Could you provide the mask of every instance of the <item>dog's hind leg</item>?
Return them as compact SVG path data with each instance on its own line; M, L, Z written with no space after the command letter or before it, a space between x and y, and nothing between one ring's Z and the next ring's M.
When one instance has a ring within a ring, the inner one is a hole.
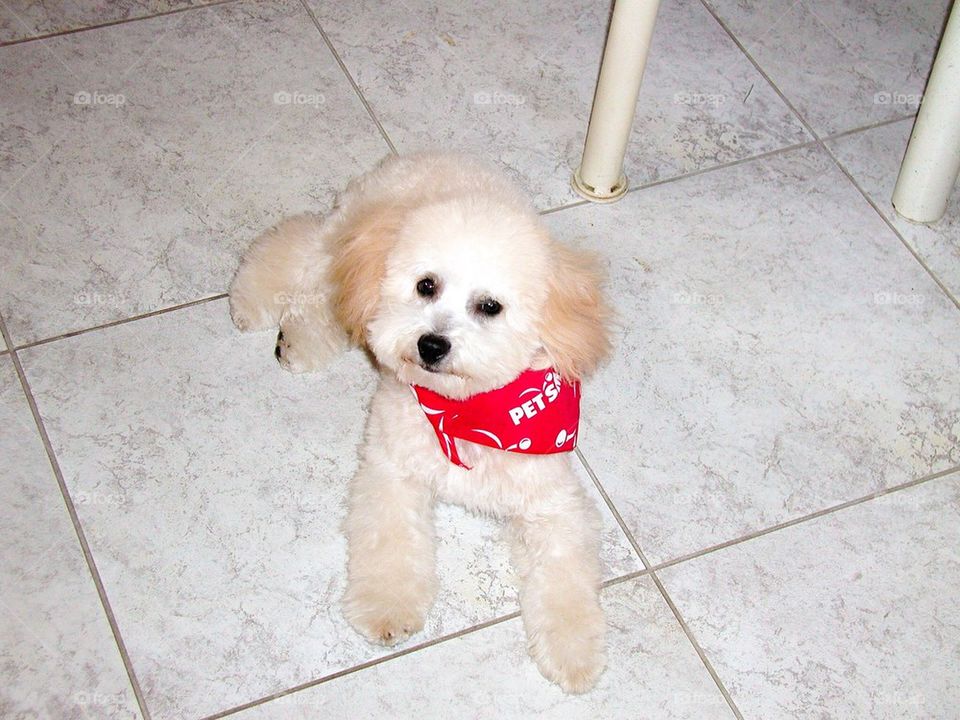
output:
M320 369L334 356L345 350L348 345L348 337L333 317L328 288L318 288L313 294L303 294L285 308L279 322L280 327L274 353L281 366L293 373L311 372Z
M288 308L304 299L311 300L310 296L323 286L329 258L321 233L321 219L308 213L285 220L262 234L248 248L232 281L229 290L230 313L234 323L241 331L264 330L277 327Z

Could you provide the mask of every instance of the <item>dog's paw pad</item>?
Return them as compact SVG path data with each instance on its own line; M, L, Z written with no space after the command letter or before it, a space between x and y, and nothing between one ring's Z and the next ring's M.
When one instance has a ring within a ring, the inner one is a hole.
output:
M236 328L242 332L246 332L250 329L251 325L250 321L244 316L239 316L235 314L232 314L232 319L234 324Z
M279 330L274 351L274 356L282 367L288 371L294 373L298 373L303 372L309 369L297 355L292 345L285 336L283 330Z
M364 636L373 642L387 646L392 646L406 640L423 628L424 620L416 611L395 607L381 613L375 612L367 612L364 617L354 617L354 623Z
M424 628L425 613L416 601L399 599L394 595L376 591L368 591L362 596L352 596L348 598L345 610L346 617L353 626L370 641L382 645L391 646L404 641Z
M402 624L398 625L392 620L386 619L371 628L370 638L377 642L386 646L391 646L404 641L417 631L411 624Z

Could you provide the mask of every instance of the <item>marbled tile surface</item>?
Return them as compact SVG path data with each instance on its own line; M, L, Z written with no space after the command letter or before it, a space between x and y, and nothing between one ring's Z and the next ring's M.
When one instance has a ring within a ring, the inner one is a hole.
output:
M0 556L0 662L3 678L0 688L0 716L11 719L50 718L77 720L88 718L141 718L122 661L56 481L10 357L3 355L0 359L0 459L0 536L3 540Z
M912 129L912 119L853 134L831 141L828 145L865 191L954 296L960 299L960 189L955 189L944 216L938 222L928 225L913 223L896 214L891 201L893 192Z
M556 234L600 249L610 271L609 291L621 323L611 362L584 389L585 420L589 430L579 446L652 562L660 562L960 463L960 314L824 152L808 148L648 189L609 207L577 207L547 217Z
M204 0L3 0L0 4L0 43L8 42L101 24L128 20L204 4Z
M458 147L503 161L530 191L539 207L549 208L578 198L568 186L572 171L579 163L607 26L610 3L578 1L456 3L409 0L394 3L309 0L319 20L400 152L428 146ZM665 0L661 5L626 162L626 171L634 185L733 160L809 139L793 115L697 0Z
M951 0L915 0L877 3L870 0L831 0L822 3L811 0L706 0L773 81L821 137L887 119L914 114L918 108Z
M0 306L17 344L223 292L242 248L265 226L294 211L326 209L334 191L389 151L302 5L292 0L277 2L240 2L0 48L0 77L5 93L0 116L0 265L9 270L0 293Z
M661 571L668 591L747 720L791 718L952 719L960 702L957 588L960 583L960 314L825 152L808 147L642 190L612 206L567 208L546 220L561 238L600 250L619 317L614 358L586 387L580 447L619 515L654 564L694 555ZM204 8L205 0L0 0L0 43L73 29L79 32L0 47L0 312L18 346L222 292L249 239L283 215L327 207L335 191L390 150L314 22L314 14L398 150L457 147L503 163L544 209L576 199L567 182L579 159L611 3L498 3L241 0ZM607 587L609 667L594 693L570 698L543 679L527 655L521 621L514 618L359 670L390 652L364 642L342 619L344 498L375 377L362 353L346 354L322 374L294 377L276 367L272 333L244 337L231 328L223 299L19 350L151 715L156 720L202 718L349 669L345 675L235 715L250 718L381 717L732 718L734 714L649 576ZM2 718L140 718L138 705L9 354L0 352L0 666ZM818 133L830 133L914 113L948 0L900 3L707 0ZM700 1L663 0L625 167L634 186L808 141L800 122ZM515 579L498 524L443 505L436 512L441 593L423 631L395 651L454 635L517 610ZM945 285L960 293L956 201L939 226L912 226L893 215L889 202L910 120L829 141L831 150ZM603 516L602 563L607 579L639 570L639 561L585 470L579 472ZM707 554L708 547L949 467L954 474Z
M869 718L873 720L924 720L955 717L960 701L960 595L960 476L955 474L857 506L662 571L660 577L746 718Z
M474 718L548 718L581 719L633 717L670 720L682 718L701 720L734 718L733 714L651 580L643 578L608 588L604 593L604 604L609 620L609 663L595 690L584 696L567 696L541 678L526 652L522 625L516 619L300 692L237 714L237 720L305 720L319 717L412 718L446 717L454 710L458 716Z
M347 354L324 373L297 377L280 370L272 356L273 334L242 336L231 327L225 301L213 302L22 351L26 370L72 493L110 501L82 503L78 509L154 719L208 714L343 669L384 653L355 634L340 614L346 549L340 529L347 482L355 468L366 404L376 379L362 352ZM506 550L494 523L472 518L453 508L441 507L438 517L440 596L424 632L410 640L410 645L516 610L516 592ZM621 532L605 507L604 576L614 577L640 568Z

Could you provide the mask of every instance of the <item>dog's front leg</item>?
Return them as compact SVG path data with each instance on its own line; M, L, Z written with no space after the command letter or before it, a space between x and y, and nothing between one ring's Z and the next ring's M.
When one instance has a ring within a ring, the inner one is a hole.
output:
M599 601L599 519L595 509L571 476L569 486L558 494L553 494L540 505L528 508L511 522L514 558L521 580L520 600L522 617L527 634L529 651L543 675L567 692L578 693L587 691L595 684L605 665L605 620Z
M373 442L366 449L366 456L351 487L346 530L349 554L345 614L350 623L371 641L391 646L423 628L426 615L436 594L436 582L432 490L427 482L397 475L385 452Z

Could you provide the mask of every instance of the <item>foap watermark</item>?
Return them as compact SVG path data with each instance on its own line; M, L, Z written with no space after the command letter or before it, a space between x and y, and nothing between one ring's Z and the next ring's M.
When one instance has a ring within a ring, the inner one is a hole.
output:
M508 105L519 106L524 104L526 99L523 95L516 94L498 91L476 91L473 95L473 103L476 105Z
M695 105L709 105L715 107L725 103L727 99L726 95L719 93L690 93L683 92L674 94L674 104Z
M71 496L75 505L80 506L96 506L119 507L125 503L126 497L124 493L120 492L88 491L81 490Z
M676 292L672 295L671 300L672 304L687 305L717 305L722 304L725 300L724 295L717 293L677 292Z
M126 700L123 694L111 694L96 692L86 692L82 691L74 694L73 698L75 703L79 706L84 707L88 707L92 706L99 709L113 709L113 710L125 708L126 704Z
M875 698L875 704L889 708L892 707L901 710L906 710L911 709L916 710L926 706L926 699L921 693L915 692L908 692L901 690L880 692Z
M271 705L278 706L284 706L292 708L312 708L316 710L327 707L329 698L317 697L307 693L301 693L297 692L282 696L271 701Z
M324 104L326 101L325 95L321 93L310 93L295 91L287 91L283 90L274 93L273 98L274 104L279 105L310 106L317 107Z
M292 293L280 292L274 294L273 299L275 303L279 304L304 306L321 305L327 302L327 296L317 293Z
M875 105L882 105L903 106L915 108L920 106L923 100L923 95L920 93L906 93L882 91L875 93L873 100Z
M104 105L118 107L126 104L126 97L121 93L110 93L98 91L88 91L84 90L76 92L73 96L73 104L85 106L100 106Z
M118 293L112 292L86 291L80 291L74 295L74 304L80 306L111 306L116 307L124 304L124 297Z
M682 691L675 694L674 699L674 704L678 707L697 707L702 708L726 706L726 702L722 695L717 692Z
M925 295L917 293L899 293L895 291L880 291L873 294L873 302L877 305L907 305L918 306L923 305L926 301Z

